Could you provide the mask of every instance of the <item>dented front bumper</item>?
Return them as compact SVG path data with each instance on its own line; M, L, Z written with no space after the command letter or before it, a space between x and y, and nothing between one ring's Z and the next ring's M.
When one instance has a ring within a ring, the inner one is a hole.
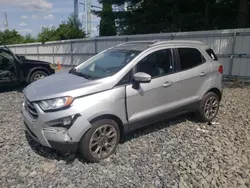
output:
M73 111L61 112L55 112L51 115L52 114L45 113L40 109L38 105L34 105L38 114L38 118L36 119L32 116L24 105L23 106L22 111L24 123L24 127L27 133L37 142L45 146L64 152L76 152L79 142L83 134L89 129L90 125L89 121L84 120L82 116L78 114ZM61 120L70 116L72 117L72 121L70 126L60 126L60 120Z

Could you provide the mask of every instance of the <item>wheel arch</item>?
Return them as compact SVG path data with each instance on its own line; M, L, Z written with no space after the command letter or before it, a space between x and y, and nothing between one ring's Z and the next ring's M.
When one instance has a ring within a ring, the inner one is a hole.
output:
M49 76L50 74L49 70L43 67L34 67L36 68L32 68L31 71L30 69L26 78L26 83L29 83L29 80L32 74L36 71L43 71L47 73Z
M115 115L111 114L104 114L99 116L98 116L94 118L89 121L91 124L96 121L103 119L110 119L114 121L118 124L120 132L121 138L124 134L124 127L121 119Z
M222 93L219 89L214 87L214 88L209 89L205 94L205 95L210 92L212 92L216 94L219 98L220 102L222 98Z

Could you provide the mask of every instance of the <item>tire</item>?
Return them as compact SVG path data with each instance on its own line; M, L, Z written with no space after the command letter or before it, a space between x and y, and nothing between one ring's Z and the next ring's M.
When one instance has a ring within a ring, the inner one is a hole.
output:
M31 83L38 80L43 78L47 76L48 76L47 72L39 70L40 71L34 71L31 75L29 79L29 83Z
M208 92L203 98L200 104L200 106L197 113L198 119L202 121L203 122L210 122L215 118L217 114L219 109L219 105L220 101L218 95L212 92ZM211 104L214 104L212 107ZM209 106L210 103L210 108Z
M94 122L91 129L87 131L79 143L78 149L81 155L86 162L96 163L102 160L107 158L114 153L116 149L120 139L120 130L118 124L114 121L110 119L102 119ZM107 134L102 134L105 133ZM110 138L107 137L109 136ZM91 146L92 143L92 148Z

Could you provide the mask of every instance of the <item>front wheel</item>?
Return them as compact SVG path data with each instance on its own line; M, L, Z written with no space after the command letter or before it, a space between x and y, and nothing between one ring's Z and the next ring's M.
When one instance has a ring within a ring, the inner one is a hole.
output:
M39 71L41 70L37 71L36 71L32 73L29 79L29 83L31 83L41 79L49 75L44 71Z
M87 162L99 162L99 161L107 158L114 153L117 147L118 143L120 139L120 132L118 124L114 121L110 119L103 119L97 121L92 124L92 128L83 136L79 144L79 151L80 153Z
M198 117L201 121L210 122L215 118L218 112L219 108L219 99L218 95L212 92L208 92L203 98L201 102L200 107L197 113Z

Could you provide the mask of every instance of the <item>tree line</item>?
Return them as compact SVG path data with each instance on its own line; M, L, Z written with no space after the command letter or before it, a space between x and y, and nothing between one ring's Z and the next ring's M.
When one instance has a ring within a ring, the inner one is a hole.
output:
M115 20L116 31L118 35L129 34L145 34L150 33L173 32L187 31L208 30L239 28L243 28L250 27L250 17L249 13L250 5L250 0L99 0L99 2L106 6L114 4L118 5L127 4L127 11L121 12L115 12L109 11L104 14L104 7L102 11L95 11L94 13L104 19L104 23L112 24L112 19ZM110 33L106 34L106 27L102 33L101 26L100 27L100 35L110 35Z
M63 21L58 27L54 27L54 26L49 28L47 27L43 27L36 37L34 37L30 34L23 36L20 34L15 30L10 30L0 31L0 45L18 44L25 43L41 42L44 43L48 41L66 40L71 39L82 38L86 37L86 35L83 29L81 29L81 24L78 19L75 18L72 13L72 15L70 15L67 21Z
M203 30L231 29L234 28L245 28L250 27L250 1L248 0L99 0L99 3L103 4L101 11L92 11L92 13L100 17L101 19L99 27L99 36L127 35L134 34L142 34L168 32L194 31ZM36 37L32 37L30 34L25 36L20 35L16 30L7 30L0 33L0 45L1 45L36 42L42 42L72 39L87 37L78 20L72 14L67 21L61 23L58 27L46 28L42 28L41 32ZM126 3L128 11L112 12L112 5L122 5Z

